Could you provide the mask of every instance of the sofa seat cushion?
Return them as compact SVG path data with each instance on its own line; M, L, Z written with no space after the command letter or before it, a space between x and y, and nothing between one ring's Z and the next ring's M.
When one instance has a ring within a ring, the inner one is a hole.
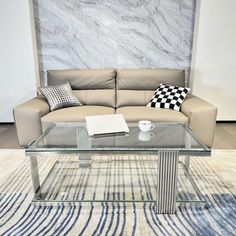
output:
M71 107L65 108L51 112L41 118L42 125L42 129L44 130L49 127L50 124L54 122L85 122L85 116L95 115L99 115L114 114L115 112L114 108L107 107L103 106L81 106L77 107Z
M122 107L117 109L116 111L117 115L118 113L123 114L124 117L127 122L137 122L140 120L149 120L153 122L176 122L186 124L188 124L188 118L182 113L177 111L166 109L158 108L154 108L143 106L129 106L127 107Z

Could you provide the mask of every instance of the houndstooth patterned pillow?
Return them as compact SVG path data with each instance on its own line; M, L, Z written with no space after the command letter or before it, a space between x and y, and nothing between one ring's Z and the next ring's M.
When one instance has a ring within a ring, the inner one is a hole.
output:
M69 82L67 82L64 84L39 88L39 91L43 94L47 101L49 105L50 109L50 111L53 111L61 108L73 106L77 106L82 105L78 99L76 98L72 92L72 90Z
M178 111L180 111L180 108L186 96L190 90L189 88L174 86L164 84L160 84L156 90L153 96L147 106L150 107L164 108L168 109L172 109Z

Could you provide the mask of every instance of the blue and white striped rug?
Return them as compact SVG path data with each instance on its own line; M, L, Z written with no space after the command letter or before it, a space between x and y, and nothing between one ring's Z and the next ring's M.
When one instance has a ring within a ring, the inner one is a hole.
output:
M224 152L215 151L212 158L198 157L191 158L191 172L193 177L208 203L208 209L200 209L196 207L183 207L178 209L176 215L156 215L154 203L83 203L76 206L55 206L30 204L33 197L29 164L27 158L6 180L1 182L0 193L0 235L54 235L140 235L144 236L149 235L225 235L236 235L236 202L235 187L231 182L229 177L231 172L234 183L236 177L231 170L222 177L222 166L226 165L230 166L230 161L235 160L231 165L236 170L235 157L236 152L225 153L227 157L223 159ZM92 162L95 171L91 171L89 167L85 165L79 175L76 171L79 168L63 168L59 167L51 175L46 187L50 193L50 197L65 199L75 194L79 197L84 199L88 198L97 199L103 197L111 199L155 199L154 193L155 181L155 165L151 161L144 164L137 159L133 163L133 167L128 160L128 169L122 161L111 162L109 157L107 161L100 162L98 168ZM39 159L40 170L43 178L54 163L56 159L44 157ZM60 189L61 195L55 194ZM61 174L62 169L68 171ZM69 157L62 157L63 160ZM67 188L72 186L72 190ZM112 165L108 163L117 163Z

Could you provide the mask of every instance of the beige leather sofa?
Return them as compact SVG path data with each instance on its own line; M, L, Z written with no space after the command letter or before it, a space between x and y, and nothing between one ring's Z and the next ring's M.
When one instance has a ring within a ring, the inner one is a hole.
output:
M138 69L130 70L119 70L105 69L103 70L60 70L48 71L48 85L53 85L62 83L69 81L74 93L84 106L63 108L49 113L49 107L45 99L41 95L35 98L18 106L14 110L14 114L19 142L20 146L25 146L35 139L53 122L77 122L84 121L86 115L96 115L122 113L127 122L136 122L140 120L145 119L155 122L176 122L189 124L198 136L203 140L206 145L210 147L213 142L217 111L216 107L197 97L189 94L182 105L181 112L167 109L145 107L159 84L163 83L180 86L185 86L185 70Z

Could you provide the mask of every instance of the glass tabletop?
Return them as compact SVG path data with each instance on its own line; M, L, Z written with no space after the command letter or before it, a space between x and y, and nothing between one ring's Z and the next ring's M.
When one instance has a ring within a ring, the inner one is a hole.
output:
M89 137L86 127L86 123L53 123L39 138L29 145L29 146L26 150L26 154L29 155L35 154L39 155L46 152L53 153L89 153L87 154L104 153L110 154L117 153L151 154L153 154L162 149L178 150L181 154L192 155L210 155L211 150L196 136L189 126L175 123L154 123L154 129L148 132L141 132L138 126L138 123L128 123L129 133L125 134L111 134L103 136L93 137Z

